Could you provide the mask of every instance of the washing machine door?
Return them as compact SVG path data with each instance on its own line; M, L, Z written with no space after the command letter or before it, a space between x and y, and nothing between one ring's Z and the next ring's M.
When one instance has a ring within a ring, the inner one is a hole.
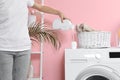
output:
M81 72L80 73L77 77L76 80L120 80L120 77L118 73L116 73L118 72L113 69L107 66L101 65L102 66L97 66L93 65L95 66L91 66L87 68Z

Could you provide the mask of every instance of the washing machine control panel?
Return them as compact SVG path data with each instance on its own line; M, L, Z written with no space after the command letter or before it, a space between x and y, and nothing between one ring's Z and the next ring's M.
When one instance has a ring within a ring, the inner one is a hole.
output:
M115 49L111 48L107 48L103 49L68 49L66 50L66 54L65 54L67 57L68 61L75 62L101 62L108 61L109 62L110 61L115 62L119 61L120 57L120 48Z

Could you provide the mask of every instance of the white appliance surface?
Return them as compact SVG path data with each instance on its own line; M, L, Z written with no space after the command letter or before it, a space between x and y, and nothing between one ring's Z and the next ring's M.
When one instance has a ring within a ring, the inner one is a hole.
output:
M101 76L104 77L104 80L120 80L120 48L111 48L95 49L85 49L82 48L78 49L65 49L65 80L95 80L96 75L97 76ZM94 79L89 79L92 78Z

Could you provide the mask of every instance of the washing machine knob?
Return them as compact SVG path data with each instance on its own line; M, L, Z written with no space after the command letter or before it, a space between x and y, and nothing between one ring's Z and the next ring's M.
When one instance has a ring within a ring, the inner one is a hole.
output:
M98 60L99 58L100 60L101 56L100 54L96 54L95 56Z

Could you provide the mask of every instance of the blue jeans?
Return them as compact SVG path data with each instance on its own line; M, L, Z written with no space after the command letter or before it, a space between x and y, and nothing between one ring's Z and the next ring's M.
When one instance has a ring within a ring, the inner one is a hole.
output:
M29 68L30 58L30 51L32 50L26 50L24 51L0 51L0 80L27 80L28 68Z

